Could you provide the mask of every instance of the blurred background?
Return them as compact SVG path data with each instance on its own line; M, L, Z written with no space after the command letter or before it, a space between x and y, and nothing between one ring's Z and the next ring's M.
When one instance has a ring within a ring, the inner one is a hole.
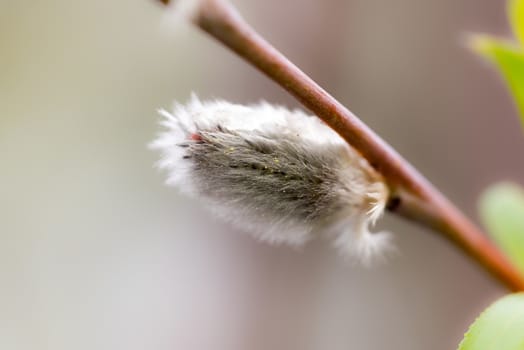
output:
M454 349L474 316L506 291L446 241L426 230L388 215L378 227L394 232L399 253L386 264L369 270L340 261L327 241L316 241L301 250L263 245L216 219L197 203L162 185L165 177L152 167L159 156L146 148L159 129L156 108L168 108L174 100L185 101L193 90L203 98L219 97L245 104L263 99L296 108L297 103L277 86L201 32L170 23L173 19L151 0L83 1L51 0L30 2L1 0L0 9L0 349L156 349L237 350L292 349ZM272 43L371 126L476 221L476 201L484 186L502 179L523 180L524 168L521 156L524 143L512 102L496 72L462 46L465 33L478 31L509 36L503 1L479 0L286 0L235 0L243 15Z

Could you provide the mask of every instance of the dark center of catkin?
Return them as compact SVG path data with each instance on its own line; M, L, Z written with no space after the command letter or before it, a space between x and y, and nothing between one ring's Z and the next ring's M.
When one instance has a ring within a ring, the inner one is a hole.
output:
M260 215L284 216L309 221L316 220L330 212L337 205L337 199L332 190L334 184L337 180L329 165L322 156L313 154L302 146L298 138L274 139L253 131L243 133L229 131L217 126L217 130L200 132L197 137L191 137L191 141L179 146L187 148L184 158L190 160L194 173L194 180L202 194L226 205L233 202L256 211Z

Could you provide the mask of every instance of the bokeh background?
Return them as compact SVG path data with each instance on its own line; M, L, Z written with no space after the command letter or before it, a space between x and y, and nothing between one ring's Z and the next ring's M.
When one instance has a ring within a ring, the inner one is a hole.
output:
M386 349L411 350L454 349L468 325L483 308L506 291L446 241L427 230L388 215L379 225L394 232L399 253L383 265L370 270L342 263L326 241L316 241L301 250L267 246L215 219L196 202L163 185L164 176L152 167L158 156L146 147L158 130L156 108L170 106L173 100L185 101L193 90L203 98L221 97L243 104L263 99L293 107L298 103L248 65L198 31L175 24L153 0L27 1L1 0L0 5L0 349L130 349L260 350L265 349ZM235 0L245 17L270 41L386 139L475 220L476 201L484 186L502 179L524 180L523 141L513 105L501 81L488 65L463 48L464 34L477 31L509 36L503 1L481 0L265 0Z

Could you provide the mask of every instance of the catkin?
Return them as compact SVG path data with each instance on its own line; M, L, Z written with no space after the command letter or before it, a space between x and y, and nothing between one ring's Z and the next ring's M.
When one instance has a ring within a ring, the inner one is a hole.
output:
M301 245L318 234L334 238L334 243L344 255L357 258L367 264L388 247L389 233L371 233L368 228L383 213L388 195L388 190L382 178L363 157L316 117L263 102L256 105L244 106L218 100L203 103L194 95L187 105L176 104L172 113L160 111L164 118L161 124L166 128L151 145L161 151L161 159L158 164L161 169L167 170L167 183L185 193L200 199L219 216L264 241L279 244Z

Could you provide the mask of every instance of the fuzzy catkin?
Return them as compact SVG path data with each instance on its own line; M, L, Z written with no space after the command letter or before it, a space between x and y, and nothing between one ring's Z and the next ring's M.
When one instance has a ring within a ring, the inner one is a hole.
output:
M352 148L333 131L317 118L296 110L292 111L263 102L256 105L244 106L218 100L202 102L194 95L187 105L176 104L173 113L159 111L164 117L162 124L166 129L152 144L152 148L160 150L161 159L158 165L168 173L167 183L185 193L202 199L216 214L262 240L279 244L301 245L316 235L335 236L334 243L344 255L355 257L367 264L388 247L389 235L385 233L371 233L368 228L383 213L388 195L388 190L381 176Z

